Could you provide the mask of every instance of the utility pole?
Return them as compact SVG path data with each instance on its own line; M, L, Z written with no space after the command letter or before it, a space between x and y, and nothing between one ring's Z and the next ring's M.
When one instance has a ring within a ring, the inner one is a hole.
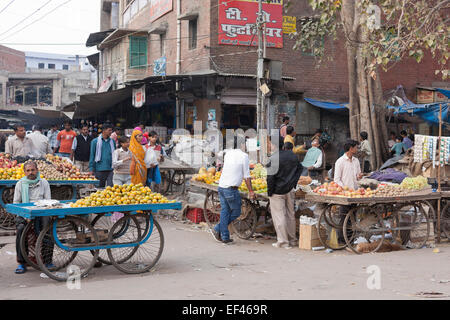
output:
M263 100L263 96L262 92L260 88L261 86L261 80L263 77L264 69L263 46L262 27L264 23L263 19L262 4L262 0L259 0L259 6L258 15L257 19L256 24L258 35L258 51L257 74L257 129L258 135L262 127L262 116Z

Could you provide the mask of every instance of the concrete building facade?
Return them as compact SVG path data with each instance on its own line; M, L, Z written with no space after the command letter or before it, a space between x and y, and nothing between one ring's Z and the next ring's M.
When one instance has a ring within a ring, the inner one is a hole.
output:
M14 65L13 61L6 67L0 67L0 110L11 111L29 111L34 108L49 110L58 110L67 105L79 100L81 95L96 92L96 74L95 70L89 63L86 57L53 54L33 52L21 53L15 50L12 51L1 48L0 51L13 52L15 57L21 58ZM19 68L21 64L23 67Z

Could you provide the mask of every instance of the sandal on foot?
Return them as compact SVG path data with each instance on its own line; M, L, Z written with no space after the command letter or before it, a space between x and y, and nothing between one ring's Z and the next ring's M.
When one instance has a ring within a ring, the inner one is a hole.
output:
M21 264L16 268L15 273L18 274L24 274L27 270L25 266Z

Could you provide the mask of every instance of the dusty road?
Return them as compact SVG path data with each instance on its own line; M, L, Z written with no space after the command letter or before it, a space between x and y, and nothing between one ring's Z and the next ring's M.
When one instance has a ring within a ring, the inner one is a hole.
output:
M450 246L447 242L440 246L440 253L434 253L431 248L398 252L369 254L358 256L346 251L332 252L334 253L302 251L297 248L288 250L271 247L272 240L236 240L234 245L225 245L215 242L210 234L189 224L160 219L164 231L166 243L162 258L154 271L143 275L124 275L110 265L95 270L81 282L81 290L69 290L65 284L41 278L39 272L32 270L23 275L15 275L15 250L13 237L0 237L0 244L6 244L0 250L0 299L199 299L203 300L222 299L422 299L414 294L421 292L438 292L443 294L443 299L450 299ZM371 290L367 289L367 268L372 265L379 266L381 274L381 290Z

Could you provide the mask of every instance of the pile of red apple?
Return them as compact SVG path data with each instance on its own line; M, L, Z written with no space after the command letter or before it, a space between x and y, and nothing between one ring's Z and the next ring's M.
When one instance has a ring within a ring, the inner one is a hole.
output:
M7 168L13 168L17 166L18 164L19 163L15 160L11 160L11 159L9 154L6 154L0 153L0 168L6 169Z
M338 184L334 182L325 183L318 187L314 189L313 192L322 196L334 196L338 197L357 198L368 198L374 196L374 191L369 188L366 189L362 188L356 190L346 187L342 187L338 185Z

